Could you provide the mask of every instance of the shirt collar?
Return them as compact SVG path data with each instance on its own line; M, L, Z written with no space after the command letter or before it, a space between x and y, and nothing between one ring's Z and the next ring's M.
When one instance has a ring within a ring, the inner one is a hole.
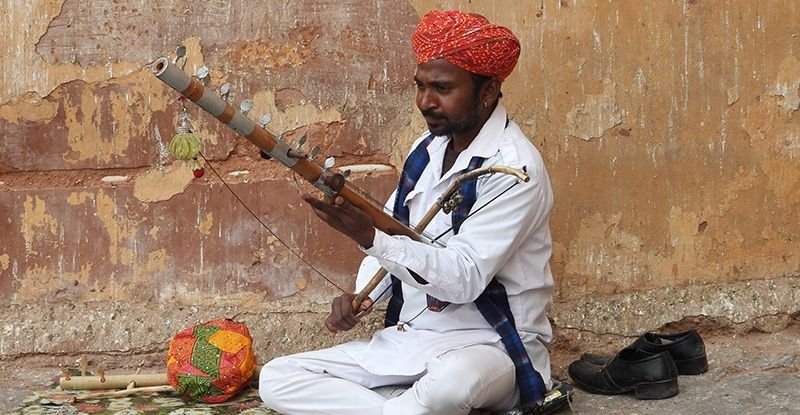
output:
M498 102L497 106L478 134L468 147L460 153L450 172L459 172L467 168L471 159L476 156L487 158L494 156L499 150L500 138L507 124L507 112L502 103ZM428 150L432 160L436 160L441 166L441 158L450 139L445 136L437 136L430 145Z

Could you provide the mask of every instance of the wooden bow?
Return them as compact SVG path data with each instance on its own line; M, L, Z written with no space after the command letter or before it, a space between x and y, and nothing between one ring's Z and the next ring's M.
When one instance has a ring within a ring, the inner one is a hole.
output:
M472 170L457 177L453 182L429 209L417 225L415 226L414 231L420 234L436 215L440 210L447 214L451 213L462 199L463 195L458 192L463 183L476 179L480 176L488 174L499 173L507 174L516 176L520 181L527 182L530 180L530 176L519 170L504 166L489 166ZM380 283L384 279L388 272L385 268L381 267L362 290L354 298L351 305L354 313L358 313L362 304L368 296ZM473 212L482 208L482 206Z

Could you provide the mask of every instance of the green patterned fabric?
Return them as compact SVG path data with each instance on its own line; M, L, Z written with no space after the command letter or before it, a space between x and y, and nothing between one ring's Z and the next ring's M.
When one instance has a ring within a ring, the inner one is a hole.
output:
M217 396L222 394L223 392L212 385L212 379L208 377L189 375L178 375L178 386L177 388L179 392L187 394L193 398L198 399L205 396Z
M205 340L207 341L209 337L219 331L222 328L215 326L204 326L200 325L195 327L193 331L193 335L199 339Z
M222 351L215 346L207 342L206 339L198 338L194 345L194 346L191 358L191 364L198 369L210 376L215 378L219 376L219 368Z
M142 394L119 398L109 399L96 399L72 402L74 396L87 391L74 392L52 391L37 392L25 400L23 406L12 411L10 415L82 415L86 414L97 415L232 415L236 414L245 415L280 415L279 413L263 406L255 388L247 388L234 398L221 404L213 404L191 401L183 398L177 393Z

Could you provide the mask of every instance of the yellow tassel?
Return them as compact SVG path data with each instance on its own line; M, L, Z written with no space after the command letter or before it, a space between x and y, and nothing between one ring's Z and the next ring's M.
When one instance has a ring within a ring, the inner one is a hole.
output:
M192 128L187 113L184 111L182 115L177 134L172 137L168 148L171 155L177 159L188 161L196 158L202 149L203 145L199 138L192 133Z

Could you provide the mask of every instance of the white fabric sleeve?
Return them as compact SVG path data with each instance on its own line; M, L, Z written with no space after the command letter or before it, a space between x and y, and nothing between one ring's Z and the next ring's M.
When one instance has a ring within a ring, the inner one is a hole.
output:
M366 256L362 262L359 269L356 281L356 293L360 292L369 282L372 278L381 267L376 257ZM376 287L376 288L367 295L376 304L383 301L391 296L391 290L388 288L391 284L391 278L387 274Z
M459 233L448 240L445 249L414 241L404 236L391 236L377 230L373 246L363 251L374 257L395 276L410 285L441 300L456 303L471 303L482 293L490 281L533 230L547 221L552 203L552 194L547 185L539 182L537 177L531 177L530 182L518 184L462 223ZM518 179L509 175L493 175L478 183L478 197L472 208L473 212L510 187ZM409 270L414 272L429 283L423 285L413 277Z

